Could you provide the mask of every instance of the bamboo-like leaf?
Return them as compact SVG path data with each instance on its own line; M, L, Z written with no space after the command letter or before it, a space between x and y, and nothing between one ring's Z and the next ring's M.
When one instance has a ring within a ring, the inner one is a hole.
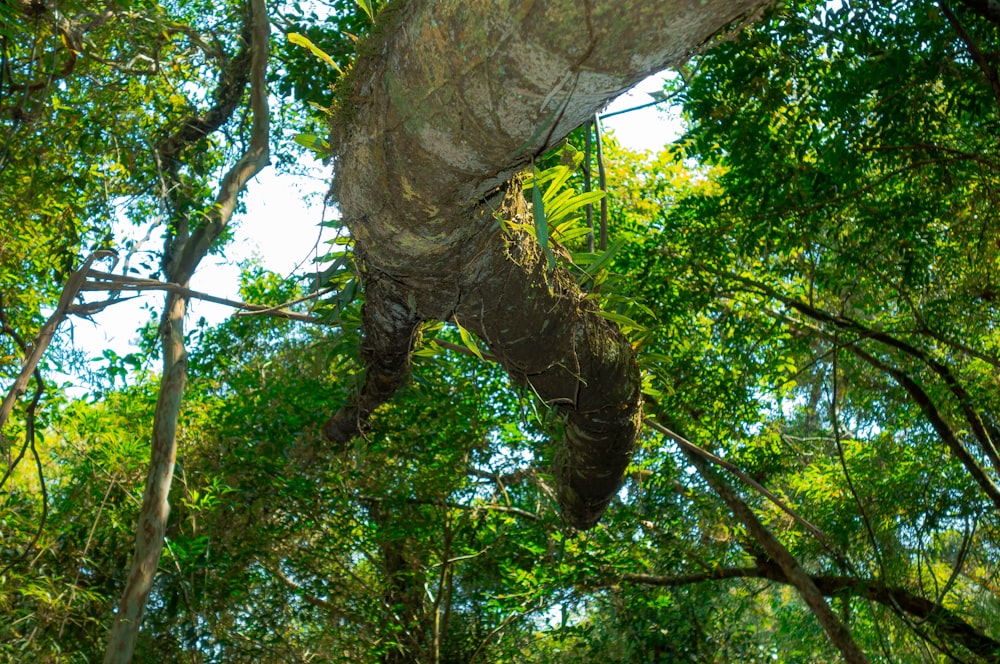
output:
M587 235L593 231L584 225L579 225L575 224L565 224L558 227L552 232L553 236L558 238L561 243L566 244L579 237Z
M330 145L328 141L314 134L306 133L300 133L293 136L293 140L300 145L314 152L321 157L325 157L329 155L330 151Z
M474 338L458 321L457 318L453 318L454 322L459 331L460 337L464 345L477 357L481 360L486 361Z
M339 73L343 75L343 71L336 63L331 56L317 46L305 36L299 33L288 33L287 38L289 42L296 45L307 49L315 56L322 61L335 69Z
M618 238L612 242L608 249L597 256L584 270L588 275L593 276L603 268L625 244L625 238Z
M641 332L646 330L646 328L628 317L618 313L602 310L596 310L594 313L617 324L623 328L630 328Z
M555 265L555 259L549 243L548 228L545 210L542 195L537 184L532 189L533 212L536 234L536 238L547 260L548 268L551 272ZM533 173L537 174L537 170L533 169Z
M549 208L549 212L550 218L557 219L562 219L578 209L590 204L598 202L606 195L604 191L596 191L580 193L574 192L572 196L567 198L558 205L554 202Z
M357 4L368 16L370 20L374 21L374 10L373 5L371 0L355 0Z
M560 190L572 174L572 170L566 166L559 165L550 169L554 173L554 177L546 189L543 200L548 203Z

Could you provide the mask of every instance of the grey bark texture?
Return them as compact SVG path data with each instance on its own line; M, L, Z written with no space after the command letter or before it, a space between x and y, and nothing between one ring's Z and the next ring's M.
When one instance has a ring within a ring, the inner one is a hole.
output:
M236 208L239 196L248 181L269 164L269 112L267 106L266 72L269 55L270 25L264 0L246 0L242 46L228 69L221 72L215 104L202 116L192 117L159 145L159 157L167 180L175 186L182 151L197 143L229 121L250 85L250 102L253 118L249 145L238 161L222 177L210 216L192 229L192 221L181 214L174 215L174 236L167 241L163 268L165 279L186 289L197 266L225 230ZM184 344L184 319L187 308L187 294L175 291L167 295L159 329L163 355L163 367L151 438L151 456L136 531L135 547L127 578L112 625L104 660L105 664L126 664L132 661L140 628L162 552L170 508L168 499L177 454L177 427L187 373L187 355ZM181 187L171 186L167 191L176 193Z

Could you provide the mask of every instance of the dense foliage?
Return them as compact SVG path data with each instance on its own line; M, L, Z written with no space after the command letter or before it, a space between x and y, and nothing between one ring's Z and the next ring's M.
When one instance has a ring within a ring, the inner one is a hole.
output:
M556 510L548 442L561 421L490 362L488 347L454 324L423 329L410 383L375 415L370 432L337 450L320 436L323 420L359 388L359 315L347 237L338 240L326 301L293 304L292 317L242 316L188 330L188 372L165 546L136 651L136 661L527 662L832 661L839 655L774 556L773 538L792 555L872 661L1000 661L1000 215L1000 78L1000 21L984 2L782 2L754 26L694 57L667 90L685 113L685 135L657 155L630 153L605 136L609 245L588 247L583 170L598 170L580 135L526 176L528 196L546 209L532 232L627 332L642 364L649 426L618 498L597 528L582 534L564 525ZM116 242L116 220L147 224L153 216L169 250L180 205L207 210L213 184L246 141L247 111L239 110L171 173L186 197L163 191L156 146L194 109L205 108L239 42L238 6L212 12L188 2L100 8L0 2L0 207L7 211L0 223L0 373L11 384L64 283L90 249ZM149 427L157 402L154 329L129 359L105 355L95 393L52 388L54 371L80 369L58 340L0 439L0 660L88 662L101 657L128 567L149 456ZM279 162L294 167L293 131L318 132L336 72L278 33L270 72ZM286 5L273 20L285 33L302 33L345 68L370 22L365 3ZM247 265L240 294L246 302L276 307L308 294L311 276L283 277ZM161 252L119 247L141 276L154 276Z

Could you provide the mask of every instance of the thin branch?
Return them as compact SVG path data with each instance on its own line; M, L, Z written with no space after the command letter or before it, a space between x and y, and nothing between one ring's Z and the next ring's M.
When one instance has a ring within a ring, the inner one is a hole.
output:
M513 612L505 618L492 630L483 638L477 648L468 659L469 664L472 664L488 644L495 637L511 623L530 614L542 610L543 606L529 607Z
M835 350L832 354L830 417L839 462L850 493L857 507L878 565L880 575L885 579L886 573L881 551L864 502L861 498L847 465L840 428L838 408L839 392L838 388L839 372L839 351Z
M897 292L906 303L910 310L918 326L918 332L935 340L954 350L980 360L1000 370L1000 357L975 349L961 342L948 338L942 333L933 330L909 295L902 288L896 288ZM994 436L995 440L1000 440L1000 436Z
M342 612L331 602L316 596L308 592L303 586L287 576L276 566L268 565L258 558L258 562L262 567L295 593L299 597L308 604L321 609L327 612L333 616L341 616Z
M988 476L962 444L928 394L917 382L904 372L891 366L859 348L856 344L844 346L852 353L873 367L891 376L908 394L924 414L938 436L946 445L954 456L961 462L968 472L997 508L1000 509L1000 489ZM828 339L834 339L833 335L827 333L817 326L800 321L790 321L794 324L800 326Z
M938 6L953 28L958 36L965 45L970 56L985 76L997 103L998 109L1000 109L1000 79L996 70L990 63L971 36L947 4L942 0L937 1Z
M533 521L539 521L539 515L517 507L489 503L465 504L451 501L420 499L407 499L405 504L414 505L424 505L450 508L474 512L481 510L492 511L512 514ZM359 499L374 503L380 503L389 502L385 498L377 496L359 496Z
M107 250L99 250L87 257L81 267L71 274L63 290L55 310L39 331L33 342L31 352L23 363L21 372L7 393L0 407L0 430L5 425L18 398L26 391L28 382L53 338L58 327L64 320L73 302L84 283L91 264L97 259L115 256L114 252ZM9 457L9 450L3 449L1 451L5 457Z
M436 338L432 340L436 345L444 349L449 350L470 356L471 357L477 357L473 351L467 347L455 344ZM490 361L497 361L497 358L488 352L483 352L482 355L483 359Z
M608 216L607 183L606 171L604 157L603 142L601 136L601 124L599 119L595 117L594 123L595 135L596 158L598 169L598 183L599 189L606 194L600 201L599 236L598 250L603 252L607 250L608 246Z
M977 412L972 396L958 380L947 365L933 357L926 351L883 331L869 327L842 315L835 315L799 300L784 295L774 288L756 280L728 273L723 273L726 277L751 286L764 294L777 300L816 321L856 333L863 337L877 341L922 362L941 378L957 401L964 417L984 453L993 465L994 469L1000 472L1000 454L981 415Z
M662 587L678 587L700 583L738 578L759 578L764 575L760 566L745 568L722 568L710 570L699 574L694 574L674 576L666 576L637 573L626 573L621 576L621 581L642 585Z
M103 290L137 292L149 290L158 290L176 294L188 298L194 298L242 310L248 315L267 315L310 323L323 323L321 319L309 315L285 310L287 307L320 296L330 290L324 290L275 306L259 305L236 301L193 290L175 283L149 279L144 279L89 270L87 276L101 281L87 281L81 286L80 291L98 291ZM84 316L90 315L120 300L114 299L99 302L81 304L70 307L69 313Z
M41 460L35 445L35 431L36 409L45 388L45 384L40 372L37 368L33 371L37 386L35 393L26 411L26 425L24 446L19 456L8 468L3 478L0 482L0 488L4 485L24 455L26 450L30 449L35 462L41 495L41 514L38 525L31 539L26 545L21 553L17 556L0 571L0 579L15 565L24 560L35 546L42 534L48 515L48 494Z
M75 576L72 584L69 598L66 604L66 612L61 621L57 639L61 640L67 623L72 613L72 608L80 577L87 566L87 557L98 525L111 492L116 485L115 480L107 483L107 486L98 510L90 529L78 562L76 566Z
M726 469L747 485L759 493L811 533L819 540L838 561L844 558L843 554L824 531L810 522L789 506L775 494L747 475L733 464L696 445L684 437L650 418L644 420L646 425L673 440L684 449L698 455L713 464Z
M921 150L941 152L955 156L965 160L972 161L987 166L992 169L996 170L1000 170L1000 164L992 160L988 159L980 154L972 153L954 148L927 143L913 143L915 144L899 145L871 146L858 148L862 151L880 151Z
M592 119L586 123L585 145L583 165L582 171L583 175L583 185L585 193L590 193L592 189L591 157L592 153L593 135L595 121ZM595 252L594 219L594 214L593 203L588 202L585 208L587 227L589 231L586 236L587 247L587 251L591 253Z

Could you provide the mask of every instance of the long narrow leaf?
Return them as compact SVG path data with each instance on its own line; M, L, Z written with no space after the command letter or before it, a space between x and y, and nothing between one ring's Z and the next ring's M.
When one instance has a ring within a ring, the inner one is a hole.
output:
M601 253L594 261L589 264L585 270L588 275L593 276L597 274L614 256L625 244L625 238L618 238L609 246L607 250Z
M536 233L536 238L546 257L549 271L554 268L555 261L554 256L549 245L549 241L547 221L542 195L538 186L534 186L532 190L533 213Z
M594 313L617 324L623 328L630 328L640 332L646 331L646 328L628 317L617 313L603 310L596 310Z
M374 10L373 5L371 0L355 0L357 4L368 16L370 20L374 21Z
M486 361L474 338L458 321L455 317L454 322L459 331L460 337L464 345L477 357L481 360Z
M335 62L330 55L317 46L305 36L299 33L288 33L287 38L289 42L296 45L307 49L315 56L322 61L335 69L339 73L343 75L343 71Z
M573 192L573 196L569 197L564 201L559 201L558 206L555 201L549 208L549 216L553 219L561 219L582 207L600 201L606 194L602 191L593 191L591 192L579 193Z
M543 199L546 203L553 198L563 186L572 174L572 170L566 166L559 165L550 169L555 175L551 182L546 189Z

